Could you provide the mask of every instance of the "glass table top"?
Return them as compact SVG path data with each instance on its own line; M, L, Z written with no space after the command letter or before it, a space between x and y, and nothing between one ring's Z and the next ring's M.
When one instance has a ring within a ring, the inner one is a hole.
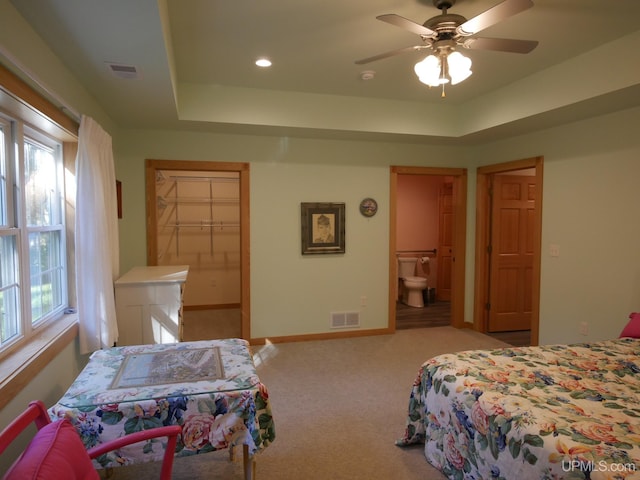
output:
M257 375L248 343L240 338L220 340L116 347L97 351L92 354L88 363L58 403L68 408L88 408L100 405L149 400L250 389L261 383Z

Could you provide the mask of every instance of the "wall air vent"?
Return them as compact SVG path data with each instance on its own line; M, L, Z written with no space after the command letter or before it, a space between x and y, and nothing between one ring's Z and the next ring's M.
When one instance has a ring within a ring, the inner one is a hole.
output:
M113 75L119 78L126 79L138 79L142 77L136 66L112 63L106 63L109 69Z
M330 328L356 328L360 327L360 312L356 311L351 312L331 312L331 319Z

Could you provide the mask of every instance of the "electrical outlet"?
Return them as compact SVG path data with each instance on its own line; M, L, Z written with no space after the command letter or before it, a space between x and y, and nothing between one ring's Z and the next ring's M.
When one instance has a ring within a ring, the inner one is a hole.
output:
M580 322L579 329L579 333L584 336L587 336L589 332L588 325L588 323L583 321L584 322Z
M367 303L367 297L365 296L361 296L360 299L360 306L365 307L366 307Z

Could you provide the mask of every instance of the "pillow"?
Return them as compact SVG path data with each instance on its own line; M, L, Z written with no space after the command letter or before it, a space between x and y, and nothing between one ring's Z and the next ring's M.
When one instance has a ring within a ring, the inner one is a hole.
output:
M16 479L31 479L96 479L100 478L92 463L78 434L72 424L67 420L61 420L49 424L38 431L22 454L12 466L2 480Z
M630 320L624 328L620 335L620 338L625 337L640 338L640 313L631 313L629 316Z

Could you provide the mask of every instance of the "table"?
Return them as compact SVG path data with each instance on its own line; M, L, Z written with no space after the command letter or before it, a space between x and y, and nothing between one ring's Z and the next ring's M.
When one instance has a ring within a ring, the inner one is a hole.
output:
M192 455L229 448L232 458L235 445L243 445L245 479L251 479L255 466L253 455L267 447L276 438L267 389L257 375L248 343L241 339L220 340L116 347L94 352L86 366L58 403L48 410L53 420L67 418L74 424L87 448L139 430L174 424L182 425L183 430L176 452L176 457ZM96 462L96 468L102 468L152 461L162 461L163 447L159 441L130 446L106 455Z

